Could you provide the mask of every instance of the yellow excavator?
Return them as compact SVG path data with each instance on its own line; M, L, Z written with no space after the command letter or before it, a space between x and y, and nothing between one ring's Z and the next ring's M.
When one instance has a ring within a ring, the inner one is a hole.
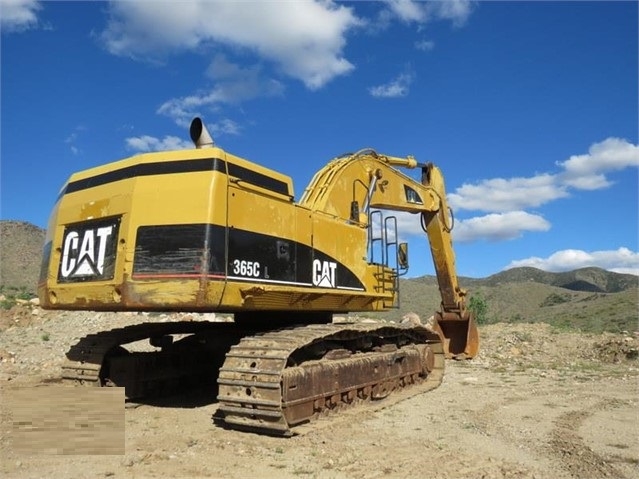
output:
M68 351L62 377L67 381L91 385L124 387L129 399L169 394L194 386L217 386L218 413L229 427L279 435L291 435L296 427L323 414L358 402L382 399L395 391L421 382L435 388L442 380L445 357L472 358L480 348L477 328L457 279L451 238L452 212L447 205L443 177L436 165L418 163L413 157L397 158L366 149L335 158L317 172L298 202L294 201L292 178L217 148L201 119L195 117L189 130L194 149L143 154L73 174L62 188L49 220L38 291L42 307L67 310L212 312L232 314L233 322L198 321L146 322L85 336ZM408 270L408 244L398 242L397 218L381 211L413 212L428 237L442 302L430 323L334 322L332 316L358 312L376 312L398 307L400 276ZM155 351L127 351L127 344L148 339ZM402 173L398 168L421 168L421 183Z

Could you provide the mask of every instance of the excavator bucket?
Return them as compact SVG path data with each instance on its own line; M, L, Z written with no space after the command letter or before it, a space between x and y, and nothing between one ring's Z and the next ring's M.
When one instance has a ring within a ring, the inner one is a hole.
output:
M446 313L436 312L435 317L444 339L444 350L446 358L465 359L471 359L476 356L479 350L479 338L478 331L474 317L471 312L466 312L462 315L454 313Z

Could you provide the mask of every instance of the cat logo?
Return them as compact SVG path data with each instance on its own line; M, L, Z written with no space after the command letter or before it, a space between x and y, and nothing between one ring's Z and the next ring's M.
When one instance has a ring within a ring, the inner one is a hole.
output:
M119 223L119 219L115 221L111 220L74 225L66 229L63 241L59 277L59 281L80 281L92 279L98 280L109 279L113 278L113 270Z
M321 261L316 258L313 262L313 276L312 281L315 286L330 288L336 288L336 269L337 265L335 262L327 261Z

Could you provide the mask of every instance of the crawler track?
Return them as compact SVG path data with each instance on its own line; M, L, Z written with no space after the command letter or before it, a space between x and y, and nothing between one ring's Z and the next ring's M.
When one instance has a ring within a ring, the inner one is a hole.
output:
M273 435L292 435L295 428L322 415L332 413L361 402L382 399L393 392L415 384L422 384L420 391L435 388L441 383L444 369L444 352L440 336L428 328L366 323L310 325L257 334L234 323L176 322L172 323L146 323L94 334L83 338L67 352L68 361L63 367L63 381L88 385L125 387L127 399L166 395L199 386L215 386L214 379L218 378L218 414L229 427ZM154 352L127 352L122 345L151 338L163 348ZM190 335L174 343L166 340L167 335Z
M273 332L245 338L228 352L219 376L219 409L226 423L232 427L275 435L290 435L294 433L293 427L309 421L320 415L342 409L358 402L384 398L395 390L417 383L425 382L428 386L425 390L437 387L442 381L444 366L443 346L438 335L423 327L405 327L361 324L345 325L316 325Z
M224 354L234 342L238 342L242 334L234 323L192 322L173 322L171 323L145 323L93 334L84 337L67 352L67 361L62 368L62 378L64 382L85 385L125 387L127 399L167 394L178 390L183 386L194 386L199 381L211 381L217 374L214 369L222 364ZM171 344L160 351L128 353L121 346L130 343L151 338L161 338L175 334L192 334L195 341Z

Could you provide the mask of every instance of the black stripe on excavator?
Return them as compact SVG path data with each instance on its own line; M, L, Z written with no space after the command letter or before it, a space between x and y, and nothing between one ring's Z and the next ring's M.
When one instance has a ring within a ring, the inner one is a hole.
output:
M240 180L263 188L283 195L292 196L292 194L289 190L287 183L243 167L233 163L227 163L229 177L230 176L236 177Z
M331 257L302 243L279 237L211 224L189 224L185 225L144 226L138 227L132 278L138 280L166 277L179 277L184 278L205 276L212 280L219 279L296 285L300 286L342 289L365 290L364 285L351 270ZM228 237L228 248L224 247Z
M290 195L287 183L279 180L218 158L165 161L150 163L140 163L69 183L60 193L60 197L67 194L114 182L132 178L155 175L173 174L195 172L217 171L226 174L228 169L228 174L248 183L285 195Z

